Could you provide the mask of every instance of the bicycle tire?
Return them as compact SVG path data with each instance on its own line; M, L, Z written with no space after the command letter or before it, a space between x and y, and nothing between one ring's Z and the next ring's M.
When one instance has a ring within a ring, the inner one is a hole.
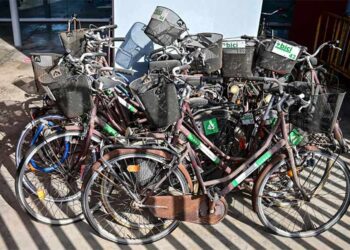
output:
M110 216L110 220L115 220L118 222L113 224L111 231L107 230L107 224L102 223L106 228L103 228L102 224L98 223L98 217L92 214L97 213L97 209L101 209L102 205L97 205L103 201L96 202L93 197L90 197L94 185L98 186L97 181L102 172L106 170L107 166L100 166L97 170L90 169L90 175L85 176L82 192L82 205L85 217L90 225L99 235L108 240L121 244L147 244L161 239L175 230L178 225L179 221L172 221L168 227L163 230L159 230L159 234L151 235L146 234L145 238L137 238L137 236L133 239L123 238L117 234L122 234L122 230L132 230L131 235L135 234L137 229L131 225L127 225L114 216ZM130 154L120 155L113 159L107 161L110 162L115 162L119 160L131 159L137 157L153 160L160 163L165 164L164 158L157 156L146 154ZM188 192L188 188L186 180L180 171L177 168L173 173L180 183L182 190L184 193ZM93 201L98 203L93 205ZM127 199L118 199L124 201ZM142 228L145 230L146 227Z
M80 182L78 178L74 178L64 172L56 171L48 173L41 172L35 169L31 169L29 163L35 156L44 147L50 143L56 143L68 137L73 138L83 138L84 134L80 131L67 131L65 132L52 134L39 144L32 146L23 159L17 170L15 184L15 189L17 198L23 210L27 212L31 217L46 224L59 225L69 224L84 218L81 208L80 201ZM100 139L93 135L92 141L99 143ZM65 164L69 165L72 161L70 157ZM26 175L27 173L33 177L33 181ZM71 154L75 159L76 154ZM67 178L71 177L73 182ZM53 212L49 209L55 209ZM77 175L82 173L78 172Z
M266 186L271 176L275 176L271 180L278 178L278 176L286 177L288 174L285 169L279 176L277 171L283 168L288 169L288 163L286 159L276 164L264 169L254 187L256 211L262 224L277 234L282 236L295 238L306 237L312 237L320 234L332 227L337 223L348 209L350 201L350 173L346 164L336 156L323 151L309 151L301 154L305 160L315 159L310 162L313 167L310 174L308 168L298 164L301 182L307 192L316 192L320 184L315 185L313 189L311 185L319 179L321 184L324 180L322 188L323 189L328 180L328 176L334 176L340 178L344 177L345 187L340 187L339 183L334 187L335 183L332 179L325 190L337 196L341 196L342 192L338 192L341 188L344 193L344 197L338 210L336 207L337 204L333 200L327 203L326 198L327 194L317 194L311 198L310 202L305 201L297 201L286 198L286 194L278 193L278 191L274 191L272 185L264 192ZM333 162L330 171L334 170L335 165L343 172L340 174L328 173L325 180L325 172L321 175L315 173L313 178L309 179L316 166L326 161L326 169L330 161ZM274 214L286 219L288 224L283 224L275 219L267 218ZM271 210L275 207L282 207L278 211L267 213L264 212L264 207L270 206ZM291 219L292 215L298 216L300 214L301 218L296 219L293 225ZM282 186L285 180L281 179L275 182ZM300 207L294 211L295 204L300 203ZM287 211L281 211L283 207L290 206ZM333 214L323 209L336 210ZM307 178L303 177L303 170L305 174L309 174ZM312 200L318 202L316 205L311 203ZM320 220L327 219L328 214L330 218L324 222ZM288 181L284 188L290 185ZM308 213L308 209L313 212L313 214ZM321 161L322 156L326 159ZM307 161L302 163L310 164ZM309 183L307 187L304 184ZM293 228L289 229L292 224ZM317 156L319 157L316 163ZM331 190L328 186L332 187ZM305 205L304 209L301 208ZM334 193L332 189L335 189Z

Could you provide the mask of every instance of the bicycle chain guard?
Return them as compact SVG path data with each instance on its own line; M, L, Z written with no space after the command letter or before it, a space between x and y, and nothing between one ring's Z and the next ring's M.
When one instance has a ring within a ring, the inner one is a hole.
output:
M222 220L227 213L228 209L227 203L224 197L222 197L213 204L210 200L206 195L192 195L174 196L168 195L170 196L150 196L146 199L145 203L152 214L156 217L165 219L185 221L188 222L202 224L207 224L209 225L216 224Z

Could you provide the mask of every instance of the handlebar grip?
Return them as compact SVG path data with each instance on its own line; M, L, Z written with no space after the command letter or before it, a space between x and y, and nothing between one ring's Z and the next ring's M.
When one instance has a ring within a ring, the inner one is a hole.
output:
M94 52L96 53L91 53L93 57L94 56L107 56L107 53L103 52Z
M295 103L297 101L294 99L290 99L286 101L285 100L284 104L287 109Z
M183 65L178 67L177 68L178 71L187 70L191 68L192 67L188 64L185 64L187 65Z
M114 41L120 42L124 42L125 41L125 37L116 37L109 40L113 41L111 42L116 42Z
M133 76L135 72L134 70L131 70L119 68L114 68L114 71L118 73L125 74Z
M157 53L160 52L164 51L164 48L158 48L160 49L153 50L150 54L151 57L152 55Z
M333 40L335 41L331 41L327 44L332 45L339 45L340 41L338 40Z
M255 81L266 82L266 78L264 77L258 77L252 76L254 77L244 77L244 79L251 81Z
M202 78L202 82L215 84L219 83L221 84L223 83L223 79L222 77L214 76L203 76Z
M117 25L105 25L107 26L103 26L96 28L90 30L94 31L102 31L106 29L115 29L119 26Z
M308 87L312 84L308 82L297 81L292 82L288 83L288 85L286 86L298 88L303 87Z
M242 34L241 39L244 39L251 40L255 38L253 36L243 35Z

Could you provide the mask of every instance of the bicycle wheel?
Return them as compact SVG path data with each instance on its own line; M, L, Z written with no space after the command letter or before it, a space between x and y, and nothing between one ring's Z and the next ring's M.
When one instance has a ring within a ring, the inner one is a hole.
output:
M58 124L67 119L63 116L59 115L45 115L34 120L30 122L26 125L19 138L16 147L15 158L17 169L23 157L30 147L37 143L39 134L43 134L47 136L53 132L57 132ZM33 140L36 134L36 130L39 133L35 139ZM40 128L40 131L37 129Z
M177 170L173 171L167 178L169 171L168 164L164 159L157 156L145 154L125 154L108 161L110 167L102 166L91 173L84 181L82 199L82 205L85 216L90 225L103 237L112 241L123 244L144 244L156 241L164 237L173 231L177 226L179 222L157 218L152 215L147 207L142 207L125 191L125 187L140 199L145 198L150 192L154 195L181 195L188 192L188 186L181 172ZM139 172L131 172L127 170L131 166L138 166ZM166 180L156 189L153 188L156 183L163 178Z
M52 224L68 224L83 218L80 201L81 178L81 174L85 165L80 169L76 169L76 164L82 151L85 142L83 133L79 131L69 131L62 133L56 133L49 136L41 143L32 147L22 161L17 171L15 187L17 198L22 208L30 214L34 218L42 222ZM94 136L90 145L90 149L98 145L100 139ZM87 164L94 162L96 157L89 151L92 154L87 156Z
M297 165L297 170L299 174L301 184L305 191L310 197L310 201L305 201L302 197L301 193L294 184L288 161L284 160L272 167L264 169L257 182L256 210L262 223L277 234L288 237L306 237L315 236L327 230L339 221L348 208L350 200L349 186L350 182L350 176L349 171L345 163L336 156L321 151L315 152L310 151L301 154L302 159Z

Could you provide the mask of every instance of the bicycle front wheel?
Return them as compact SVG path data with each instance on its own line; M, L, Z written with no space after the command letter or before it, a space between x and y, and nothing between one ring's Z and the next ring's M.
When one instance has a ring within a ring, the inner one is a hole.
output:
M301 155L302 159L297 165L297 169L302 187L310 198L309 202L304 200L300 191L294 183L288 160L282 161L273 167L264 169L257 182L255 202L258 215L262 223L277 234L288 237L308 237L315 236L327 230L339 221L348 208L350 200L350 173L345 163L336 156L323 152L318 151L316 152L306 152Z
M171 173L167 166L169 163L159 156L138 153L121 155L113 159L109 160L110 167L102 166L98 169L91 169L91 176L87 175L83 185L82 196L82 204L85 217L91 226L103 237L114 242L124 244L144 244L156 241L164 237L174 230L177 226L178 222L155 217L150 211L148 207L138 204L130 194L132 194L142 200L151 193L153 195L182 195L188 193L188 186L184 177L180 171L176 169ZM137 172L129 171L131 167L140 169ZM162 180L161 185L156 184Z

